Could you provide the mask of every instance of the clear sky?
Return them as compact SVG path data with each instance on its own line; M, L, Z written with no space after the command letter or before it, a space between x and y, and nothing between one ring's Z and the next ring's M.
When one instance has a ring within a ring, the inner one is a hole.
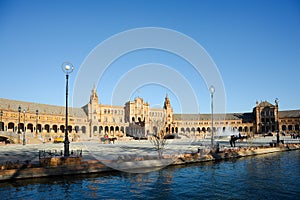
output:
M218 68L224 84L227 99L226 104L226 112L250 112L255 105L256 100L266 100L272 103L278 97L280 110L300 109L300 1L281 0L235 1L207 0L183 1L169 0L148 1L144 0L96 1L73 0L68 1L58 0L30 0L24 1L6 0L0 0L0 70L1 98L11 99L55 105L65 105L65 77L60 67L64 61L71 61L76 68L70 77L70 95L80 68L88 55L99 44L114 35L130 29L148 27L161 27L177 31L188 36L200 44L212 58ZM194 76L194 72L186 61L166 52L148 49L140 52L134 52L123 56L108 69L103 79L95 83L101 104L111 104L110 96L116 84L125 73L138 66L147 63L159 63L175 69L189 81L196 93L198 100L200 113L210 113L210 97L207 87L202 79ZM172 91L172 87L163 87L156 84L138 86L140 89L128 95L131 100L136 96L140 96L150 103L151 107L161 107L166 93L168 93L175 112L193 112L181 110L180 101ZM89 97L85 97L87 103Z

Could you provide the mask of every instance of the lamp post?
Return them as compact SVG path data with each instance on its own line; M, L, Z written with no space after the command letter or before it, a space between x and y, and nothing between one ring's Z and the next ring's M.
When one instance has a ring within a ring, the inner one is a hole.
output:
M73 72L74 68L74 67L71 63L67 62L64 62L61 67L63 71L66 75L66 114L65 131L64 148L64 156L67 157L70 155L69 150L69 145L68 130L68 82L69 74Z
M0 126L0 131L2 131L2 119L3 111L1 109L0 114L0 119L1 117Z
M20 128L20 118L21 108L19 105L18 110L19 114L18 123L18 132L17 130L18 136L18 144L20 144L21 143L20 138L20 133L21 135Z
M277 97L275 100L275 102L277 109L275 111L276 113L275 114L276 118L275 116L276 124L276 134L277 144L281 143L280 142L280 136L279 127L278 112L278 103L279 101Z
M213 127L214 129L213 122L213 97L215 90L214 86L212 84L209 89L209 91L211 95L211 147L213 147L214 139L214 132Z
M36 110L36 137L38 133L38 112L40 111Z
M26 134L25 131L26 133L25 126L25 121L26 115L26 111L24 108L23 112L24 116L24 125L23 138L23 145L27 144L26 143L26 141L25 134Z
M18 123L18 134L22 133L20 131L20 119L21 107L19 105L18 110L19 114Z

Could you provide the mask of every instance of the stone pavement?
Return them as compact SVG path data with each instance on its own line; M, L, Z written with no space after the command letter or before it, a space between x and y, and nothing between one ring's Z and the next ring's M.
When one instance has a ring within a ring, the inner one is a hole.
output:
M121 156L132 156L139 157L137 156L157 155L157 152L152 144L147 140L143 140L139 141L135 140L131 141L116 141L115 144L102 144L96 140L90 140L92 141L80 142L74 142L70 143L70 151L83 149L83 160L91 160L95 159L100 160L108 160L117 159ZM63 143L56 144L50 143L46 143L44 144L29 144L25 145L17 144L0 145L0 164L8 161L12 162L16 162L18 161L23 162L27 160L33 163L39 163L39 150L47 150L55 151L53 150L61 151L64 147ZM173 140L169 140L165 148L164 154L175 154L197 152L199 147L207 147L210 143L210 139L177 139ZM258 137L251 140L236 143L236 147L259 146L269 146L269 144L272 140L276 140L276 137ZM229 138L218 139L221 148L230 148L229 142ZM291 139L287 136L286 137L282 137L279 139Z

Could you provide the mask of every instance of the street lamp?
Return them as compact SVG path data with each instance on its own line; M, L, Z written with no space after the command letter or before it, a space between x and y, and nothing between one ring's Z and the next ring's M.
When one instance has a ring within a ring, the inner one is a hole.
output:
M275 100L275 102L277 109L275 110L276 114L276 119L275 117L276 123L276 134L277 144L279 144L280 140L279 125L279 123L278 116L279 118L278 113L278 103L279 101L277 97Z
M63 71L66 75L66 114L65 131L64 149L64 156L67 157L70 155L69 150L69 143L68 132L68 82L69 74L73 72L74 68L74 67L71 63L67 62L64 62L61 67Z
M20 131L20 117L21 107L19 105L18 110L19 114L18 125L18 134L22 133Z
M36 110L36 137L38 133L38 112L40 111Z
M0 131L2 131L2 119L3 111L1 109L0 114L0 119L1 117L0 126Z
M26 132L25 128L25 124L26 112L24 108L23 112L24 116L24 126L23 139L23 145L27 144L26 143L25 132Z
M212 84L209 89L209 91L211 95L211 130L212 128L211 132L212 130L211 137L211 147L213 147L214 133L213 127L214 129L213 122L213 97L215 90L214 86Z

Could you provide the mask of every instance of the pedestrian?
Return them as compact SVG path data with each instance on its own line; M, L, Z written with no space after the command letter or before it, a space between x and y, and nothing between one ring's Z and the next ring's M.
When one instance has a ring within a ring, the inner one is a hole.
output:
M229 143L230 142L231 147L235 147L235 141L236 139L234 135L231 135L230 139Z

